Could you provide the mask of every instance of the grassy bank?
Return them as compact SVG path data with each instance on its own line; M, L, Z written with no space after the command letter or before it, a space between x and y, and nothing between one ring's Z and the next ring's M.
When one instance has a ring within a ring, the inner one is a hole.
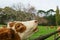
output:
M38 30L39 28L38 32L31 36L29 39L32 40L35 38L39 37L40 35L44 35L52 32L56 30L56 28L52 28L52 29L48 26L38 26ZM54 39L54 35L50 37L45 40L53 40Z

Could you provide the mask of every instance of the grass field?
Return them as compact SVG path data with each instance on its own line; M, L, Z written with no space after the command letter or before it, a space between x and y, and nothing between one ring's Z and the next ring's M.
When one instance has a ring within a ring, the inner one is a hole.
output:
M41 35L47 34L52 32L56 30L56 28L51 29L49 26L38 26L38 30L39 29L37 33L33 34L29 39L29 40L33 40L35 38L39 37ZM45 40L53 40L54 39L54 35L50 37Z

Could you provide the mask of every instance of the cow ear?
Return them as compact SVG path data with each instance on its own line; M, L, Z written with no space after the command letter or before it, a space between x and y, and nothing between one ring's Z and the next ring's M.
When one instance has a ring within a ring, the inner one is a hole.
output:
M16 31L22 33L26 30L26 26L21 23L17 23L15 26Z
M16 22L10 22L9 25L11 27L13 27L15 23Z
M23 33L26 29L25 25L24 27L23 25L20 29L20 33Z

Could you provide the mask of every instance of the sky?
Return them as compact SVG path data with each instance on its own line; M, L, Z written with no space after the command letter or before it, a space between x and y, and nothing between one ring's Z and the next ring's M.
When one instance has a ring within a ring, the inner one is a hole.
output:
M28 5L29 4L33 6L38 10L47 10L52 9L56 10L56 6L59 6L60 9L60 0L0 0L0 7L2 8L6 6L12 6L13 4L22 3L25 5Z

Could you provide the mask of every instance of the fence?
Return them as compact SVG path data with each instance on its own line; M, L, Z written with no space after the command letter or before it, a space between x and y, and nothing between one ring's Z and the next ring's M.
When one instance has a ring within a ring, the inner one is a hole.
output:
M53 35L54 35L59 32L60 32L60 30L58 31L57 31L47 34L41 36L33 40L44 40L48 38ZM59 35L58 37L54 38L54 40L58 40L60 37Z

